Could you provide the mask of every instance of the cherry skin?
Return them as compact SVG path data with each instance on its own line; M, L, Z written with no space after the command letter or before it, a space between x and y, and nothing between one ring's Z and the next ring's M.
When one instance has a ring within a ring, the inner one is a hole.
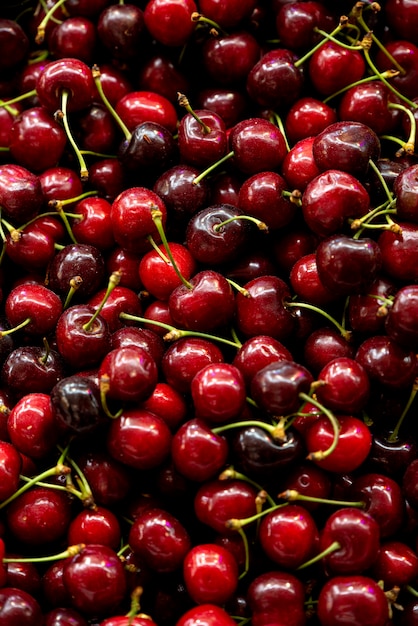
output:
M181 567L185 558L191 547L191 541L185 528L175 517L166 511L152 507L145 510L136 517L129 531L129 544L133 552L146 566L159 573L173 572Z
M418 45L418 41L415 28L417 24L417 13L415 4L409 0L389 0L385 8L386 17L389 23L399 37ZM405 11L408 11L408 18L406 18Z
M0 441L0 447L1 461L0 470L2 479L1 482L0 500L3 501L7 499L17 490L20 478L19 478L22 466L22 459L16 447L12 444L6 441Z
M221 117L212 111L206 110L198 109L193 113L198 117L198 121L191 113L186 113L180 121L178 128L178 143L181 160L188 164L198 168L204 168L219 160L225 155L227 147L227 138L225 124Z
M239 208L246 214L250 215L259 219L266 224L269 230L273 230L283 228L291 222L296 213L296 205L291 202L286 198L282 196L282 192L287 190L286 181L278 174L274 172L263 172L254 175L246 180L241 187L239 194L238 203Z
M241 172L248 175L252 175L259 172L275 170L280 166L287 152L285 141L281 131L272 123L262 118L249 118L239 122L232 129L229 137L231 149L234 153L234 162Z
M1 605L0 614L0 619L10 626L34 626L42 622L42 611L40 605L34 597L25 591L12 587L5 586L0 589L0 601Z
M91 66L96 52L97 37L95 25L90 19L82 16L74 16L67 19L61 24L56 25L52 31L47 36L48 46L54 58L76 58Z
M302 393L308 393L313 382L313 377L309 371L303 366L292 361L283 360L271 363L256 373L251 382L251 395L259 407L275 415L286 415L297 411L301 402L299 396Z
M413 43L405 40L396 40L387 42L386 48L391 55L396 59L405 72L396 76L391 79L391 83L403 94L409 98L412 99L418 96L418 92L416 86L416 81L418 73L418 53L417 42ZM387 56L379 51L376 58L377 67L381 70L387 70L393 68Z
M105 614L115 609L125 596L126 586L125 574L122 563L117 555L111 548L98 544L89 544L84 547L80 553L68 560L64 567L64 582L70 594L74 607L87 615ZM105 562L107 567L102 567Z
M133 131L135 127L144 122L154 122L163 126L171 132L175 132L177 125L177 113L172 103L160 94L149 91L128 91L117 103L115 109L117 113L130 131Z
M256 512L256 502L257 492L255 488L251 485L242 480L236 479L218 480L209 481L200 486L194 498L194 508L196 516L200 521L221 534L235 533L235 531L228 530L227 522L231 519L242 519L253 516Z
M368 338L360 345L356 354L356 358L365 369L370 379L375 380L383 385L395 388L409 387L413 383L416 373L416 357L413 351L408 351L404 349L388 337L380 335Z
M290 352L283 344L269 336L265 335L258 335L249 339L242 344L232 362L241 372L248 386L254 375L260 370L271 363L282 360L293 360Z
M72 434L85 434L94 431L100 424L103 418L102 410L98 385L94 381L83 375L75 374L61 379L51 390L50 398L52 405L54 418L57 425L62 429Z
M80 276L82 281L77 290L76 299L80 300L84 297L91 295L101 286L105 273L104 257L95 245L77 243L64 246L54 257L49 267L48 278L48 283L51 289L57 293L65 297L70 289L70 281L76 276Z
M74 212L81 216L72 221L72 230L75 238L80 243L96 246L100 251L113 249L115 243L110 218L111 205L106 199L98 197L86 198L77 203Z
M353 416L345 415L339 415L338 420L340 427L338 441L335 450L326 457L321 460L314 460L315 464L328 471L339 473L350 472L361 466L367 457L370 451L372 443L372 436L367 426L359 419ZM331 425L326 417L321 417L312 423L307 430L305 437L305 443L307 448L310 453L328 449L332 442L334 436Z
M325 365L335 358L345 357L354 358L354 348L335 329L323 327L315 330L307 339L304 346L304 359L308 368L315 373L319 373Z
M70 502L67 494L44 487L35 486L34 488L22 494L10 503L7 510L7 516L8 526L16 539L25 545L40 546L45 546L64 537L71 520L71 513Z
M110 398L124 402L139 402L148 398L154 389L158 379L158 372L156 363L150 355L142 348L135 346L125 346L112 350L106 354L99 367L99 380L108 382L109 388L106 395Z
M32 393L22 397L13 407L8 416L7 423L7 427L11 442L22 453L26 454L34 459L42 459L52 451L57 442L59 434L55 421L50 396L45 393Z
M35 335L47 335L54 329L61 314L62 308L62 304L60 298L50 289L41 285L33 284L24 284L14 288L7 296L5 304L5 311L8 321L12 327L16 326L29 318L29 322L25 327L25 332Z
M240 330L246 337L253 337L261 334L271 336L279 341L288 339L294 328L294 319L290 311L285 307L285 303L290 297L290 291L286 283L276 276L269 275L256 278L243 286L250 294L249 298L238 292L236 298L236 307L237 323Z
M370 198L364 186L353 176L347 172L332 169L318 175L308 184L302 197L302 209L306 225L316 234L323 237L340 231L348 218L360 217L368 212L370 204Z
M417 222L418 218L418 199L415 187L418 172L418 168L416 165L412 165L399 173L394 182L394 190L397 200L397 215L401 221Z
M367 294L352 294L349 299L348 312L350 325L353 330L359 333L375 334L380 335L384 329L386 309L382 308L384 305L385 298L395 295L397 289L394 283L385 277L378 277L369 288Z
M187 610L176 623L176 626L193 626L197 623L199 623L203 626L233 626L237 623L228 614L224 609L214 604L210 604L204 603Z
M54 385L64 376L64 369L63 362L59 354L55 350L43 348L36 346L23 346L15 349L9 354L4 363L1 372L1 376L4 383L14 394L15 397L18 398L30 393L49 393Z
M364 75L366 66L362 53L357 50L348 50L331 41L324 43L311 57L308 64L308 69L310 78L316 90L323 95L330 95L339 90L361 79Z
M383 591L373 579L367 576L355 575L347 575L343 576L336 576L328 580L321 589L318 599L318 615L321 622L324 626L334 626L351 623L360 620L364 626L385 626L388 620L389 612L387 599Z
M209 184L205 178L197 184L192 184L199 172L199 170L187 164L178 164L162 173L156 181L153 187L153 191L161 197L165 204L168 211L175 214L179 220L187 219L193 214L197 212L209 203L210 193Z
M78 463L90 486L94 500L98 505L102 505L106 507L115 505L123 500L127 497L131 487L132 480L128 468L119 463L103 450L98 451L94 450L84 454L77 459Z
M302 464L295 466L293 470L287 475L282 485L284 490L296 490L299 494L321 499L328 499L331 494L331 481L328 474L318 467L311 463L306 462ZM316 510L321 506L321 502L309 501L305 501L301 500L299 504L311 512Z
M410 285L401 288L396 294L385 322L385 328L388 335L407 350L411 349L415 350L418 345L416 322L415 312L418 304L418 290L415 285Z
M74 626L87 626L86 620L82 617L80 613L70 608L65 608L63 607L50 610L44 616L45 626L65 626L66 622L67 621Z
M333 24L333 18L321 2L311 1L302 4L291 2L282 5L276 16L276 30L282 46L294 50L301 50L308 49L314 45L321 36L315 32L315 27L327 31L332 30Z
M293 52L284 48L277 48L266 53L261 58L253 67L248 75L247 82L247 90L250 96L259 106L266 107L273 109L282 109L291 105L296 101L301 93L304 81L303 74L295 64L297 57Z
M157 250L152 250L145 254L141 259L138 269L140 279L145 289L156 298L164 301L168 300L172 291L182 283L168 256L162 243ZM178 270L184 279L189 280L196 270L196 264L195 259L186 247L174 242L169 242L169 249L174 258Z
M152 37L164 45L170 47L184 46L191 36L194 30L195 26L191 18L192 14L198 10L193 0L183 0L179 3L172 0L152 0L146 6L144 13L145 24Z
M402 587L411 583L416 578L418 570L418 558L416 552L412 549L407 544L400 541L393 540L384 542L381 546L378 557L373 566L373 574L379 580L384 580L385 588L390 589L396 586Z
M307 137L313 137L317 135L330 125L337 121L337 116L335 110L321 101L309 96L300 98L290 107L285 120L285 128L288 139L293 144Z
M245 383L240 370L233 365L225 363L209 365L199 371L193 379L191 385L191 393L196 417L216 423L222 423L239 417L245 406L246 402L246 398Z
M103 9L100 14L97 23L97 33L101 42L110 53L113 58L123 61L128 61L137 57L139 51L143 40L145 27L143 11L135 5L129 3L125 5L119 5L109 6Z
M43 191L40 178L23 166L15 164L2 164L0 167L0 202L6 217L16 223L25 223L34 217L40 210L44 201L43 195Z
M83 109L90 105L93 99L94 87L94 83L90 69L84 62L76 58L68 57L49 62L45 67L37 81L36 88L39 100L44 107L53 114L57 110L61 109L61 99L63 91L67 91L71 95L68 99L68 111L78 111Z
M45 231L40 224L40 220L37 220L24 228L19 237L16 241L10 233L6 236L6 254L13 262L27 270L45 270L54 257L56 252L54 245L55 241L51 234Z
M29 40L23 28L15 21L2 17L0 24L0 40L4 56L1 61L1 66L2 70L8 70L13 68L23 62L27 55L29 48Z
M354 86L345 93L340 103L338 111L340 120L349 120L353 123L363 123L379 135L390 133L395 131L399 121L399 111L394 110L389 108L389 105L398 101L383 83L369 84L371 83Z
M267 626L274 623L279 623L285 626L305 626L306 620L304 603L305 597L305 587L301 580L292 574L284 571L276 570L265 572L257 576L251 583L248 590L248 601L254 626ZM285 606L287 611L282 611Z
M213 433L208 424L198 419L192 419L182 424L173 437L171 451L172 459L175 467L180 474L191 480L198 482L203 482L215 477L225 465L228 454L228 446L226 440L220 435Z
M128 326L124 326L113 333L111 337L111 343L112 349L133 345L144 349L154 360L158 366L160 365L164 352L165 347L162 339L155 333L147 329Z
M158 382L155 387L153 392L149 398L142 403L143 408L162 417L172 431L176 431L181 424L185 422L188 408L186 401L183 395L178 392L172 387L166 383L162 382Z
M232 554L224 548L215 544L200 544L191 549L185 557L183 565L183 573L187 592L197 604L211 603L222 605L234 594L238 584L238 566Z
M161 95L168 99L171 103L176 103L178 98L178 92L185 93L190 93L190 83L185 73L181 72L177 66L169 56L162 53L159 53L147 60L145 59L139 73L139 87L141 90L150 91Z
M249 72L258 61L260 56L260 48L258 42L252 34L246 31L242 31L219 37L214 37L207 40L202 48L203 62L206 69L210 77L218 83L229 86L234 83L239 83L245 81Z
M382 255L382 267L386 274L391 278L404 283L409 282L414 282L417 280L416 261L416 243L418 235L418 231L417 224L413 222L398 222L401 232L397 234L396 232L384 231L379 235L378 242Z
M321 307L335 300L337 295L335 291L326 286L319 275L317 257L317 253L310 253L299 258L295 263L291 269L289 278L292 289L301 300Z
M93 510L85 509L79 513L71 522L68 529L67 539L69 545L99 543L107 546L115 550L119 549L121 538L121 528L117 517L111 510L103 507L96 506Z
M288 569L295 569L310 558L314 550L318 532L314 519L306 509L296 504L291 504L271 512L262 518L260 526L260 545L269 558L283 568Z
M108 435L107 448L114 459L130 467L146 470L158 467L169 455L171 443L171 433L163 419L147 411L140 409L130 409L123 412L122 416L112 421Z
M324 404L332 410L339 411L349 411L355 413L361 410L364 406L369 396L370 384L368 377L363 367L356 360L346 357L341 357L332 360L322 369L318 376L318 380L322 381L322 385L317 389L318 400Z
M335 512L327 519L320 535L320 551L326 550L335 540L340 544L338 549L323 557L324 566L328 572L335 575L352 574L361 574L372 566L378 555L380 545L379 538L379 525L371 515L355 508L344 507Z
M199 4L200 10L203 15L217 23L223 28L227 29L237 27L241 21L249 17L256 5L256 0L246 0L243 2L239 2L235 0L228 4L220 3L215 0L202 0Z
M321 173L314 160L312 147L316 137L305 137L299 141L293 146L285 157L282 166L282 173L288 185L292 189L296 189L303 192L310 181Z
M95 310L102 306L104 298L106 302L100 310L100 315L107 323L110 332L113 333L125 326L124 325L125 321L129 324L134 323L128 320L122 320L120 316L122 312L136 316L140 316L142 313L141 301L136 292L129 288L117 285L107 297L106 288L97 291L94 296L90 298L89 303Z

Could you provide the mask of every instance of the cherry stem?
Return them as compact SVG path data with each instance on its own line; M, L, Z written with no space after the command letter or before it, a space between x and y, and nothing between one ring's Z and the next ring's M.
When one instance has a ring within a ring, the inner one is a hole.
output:
M380 77L376 75L372 75L359 80L352 83L344 87L339 90L328 96L322 101L326 104L331 100L340 95L344 93L353 87L363 84L366 84L373 81L380 80ZM399 73L397 70L390 69L380 74L386 78L392 78L398 75Z
M80 171L80 177L82 182L88 181L88 169L85 161L75 141L71 132L68 120L67 111L68 98L70 97L70 93L68 89L63 89L61 96L61 110L56 112L55 116L57 120L62 122L65 131L68 139L71 145L79 163Z
M298 501L302 501L325 504L346 507L365 508L366 504L364 501L358 501L350 502L352 501L335 500L305 495L300 493L296 490L286 490L280 493L277 497L285 500L289 502Z
M62 200L57 200L53 199L48 202L48 206L57 210L67 205L75 203L88 197L95 196L99 195L97 190L90 190L92 191L87 191L75 197L69 198ZM35 219L41 217L46 214L42 214L34 218ZM53 214L49 213L45 215ZM82 217L81 215L77 217Z
M372 159L369 159L368 163L369 167L373 170L379 181L390 203L391 202L393 201L394 197L392 193L389 189L387 184L385 180L377 166ZM400 108L404 109L404 106Z
M403 149L408 155L413 155L415 150L416 134L416 120L414 115L411 110L404 106L396 103L389 103L387 108L399 110L403 112L408 116L410 123L410 131L409 136L406 143L403 147Z
M346 341L351 341L352 332L347 330L338 322L330 314L316 306L308 303L300 302L287 302L286 307L294 308L298 307L308 309L320 314L330 321L339 331L341 335Z
M55 467L49 469L30 479L10 496L9 498L5 500L0 503L0 509L4 508L10 503L33 486L47 478L54 476L65 475L70 473L71 469L67 466L59 462Z
M69 306L75 293L79 289L83 282L83 280L81 276L78 275L69 280L70 288L67 294L63 307L64 311Z
M231 466L223 471L218 477L218 480L229 480L231 479L244 481L250 484L255 487L257 491L262 492L266 494L266 498L271 506L275 506L275 503L273 499L263 488L263 487L253 480L249 478L245 475L237 471Z
M330 422L334 432L333 441L327 450L312 452L308 455L307 459L313 461L320 461L329 456L335 449L338 443L339 437L340 426L338 421L334 414L311 395L300 393L299 398L304 401L312 404L322 411ZM316 383L313 383L312 390L314 390Z
M155 208L151 208L151 216L159 234L167 254L169 258L173 268L184 286L191 291L193 289L193 285L183 277L173 256L167 239L165 233L162 222L162 215L161 211Z
M342 545L337 541L335 541L323 551L301 565L295 569L298 571L304 569L316 563L325 557L340 549Z
M234 518L227 520L226 524L226 528L230 530L235 530L237 531L243 527L253 522L258 520L267 514L271 512L275 511L288 505L288 503L280 503L282 504L277 504L254 515L247 518L238 519Z
M394 429L391 434L388 438L388 442L392 443L397 441L400 429L408 412L412 405L414 401L418 391L418 379L416 379L413 384L410 395L402 413Z
M211 130L209 126L198 116L191 106L189 101L186 95L177 91L177 97L179 106L183 107L200 125L202 127L204 134L209 134Z
M251 296L249 291L243 287L241 286L236 282L230 279L226 279L229 284L237 291L242 295L245 297L250 298Z
M192 182L193 185L197 185L200 181L219 166L221 165L234 156L234 151L230 151L230 152L213 164L206 169L197 176L196 176Z
M268 226L262 221L252 216L246 215L238 215L230 218L213 226L213 230L218 233L221 229L221 228L237 220L246 220L254 223L260 231L268 231Z
M213 36L217 36L220 34L227 37L227 32L224 30L214 21L197 12L193 12L191 15L191 21L197 24L205 24L211 27L211 31L210 31Z
M418 599L418 591L413 588L412 586L408 585L406 585L405 589L415 597L417 597Z
M56 10L65 3L65 0L58 0L46 13L44 17L40 23L37 28L37 33L35 37L35 42L38 46L43 43L45 38L45 32L48 22L52 17L56 23L62 23L54 18L53 15Z
M29 317L16 326L10 329L0 331L0 339L5 336L13 333L20 330L26 326L31 322L31 318Z
M153 325L163 328L169 331L164 337L164 341L175 341L178 339L185 337L199 337L214 341L217 341L238 349L241 347L242 343L232 341L225 338L196 331L191 331L181 330L169 324L146 318L141 317L126 313L120 313L119 317L122 319Z
M69 445L63 450L59 445L58 448L61 452L63 459L64 457L76 472L76 479L77 483L80 488L81 495L76 496L80 498L85 508L90 508L95 509L96 507L90 486L84 474L76 462L68 455ZM67 475L67 490L77 495L72 482L69 472Z
M376 76L378 76L383 83L387 86L389 90L402 100L407 103L410 107L414 109L418 108L418 104L412 101L405 96L389 83L383 74L377 68L371 59L369 50L364 46L363 50L366 60L370 68Z
M168 265L170 264L170 260L162 251L153 238L152 235L148 235L148 240L151 245L156 252L164 262Z
M397 61L376 36L372 31L371 36L373 41L391 62L398 71L403 75L406 73L404 69ZM357 21L363 29L364 31L369 32L369 28L365 21L363 17L363 6L360 7L361 3L357 3L352 12Z
M2 100L0 100L0 106L4 108L6 108L15 103L31 97L37 96L37 92L36 89L34 89L27 92L26 92L6 101Z
M110 388L110 377L106 374L101 376L99 384L100 395L101 403L103 410L107 417L111 419L116 419L120 417L123 412L123 408L119 409L114 415L110 410L108 406L107 399L107 394Z
M276 111L271 111L270 114L270 121L278 127L282 134L285 141L285 146L286 144L287 151L290 151L290 147L286 134L283 122L281 118Z
M101 302L95 312L87 323L83 325L83 330L87 332L90 331L92 326L102 310L112 292L119 283L121 278L121 272L116 271L111 274L109 279L106 291Z
M331 33L327 33L318 28L314 27L314 31L322 35L323 39L310 50L302 57L300 58L294 63L295 67L300 67L304 63L321 47L322 47L327 40L337 35L345 28L349 25L347 16L341 16L340 21L338 25ZM337 41L338 45L341 43Z
M39 358L39 361L41 365L46 365L50 352L50 346L48 341L46 337L43 337L44 354Z
M281 442L283 441L283 427L281 423L275 425L264 422L257 420L249 420L247 421L240 421L213 428L212 431L215 434L221 434L226 431L235 428L246 427L251 426L258 427L265 430L272 436L273 440Z
M64 551L55 555L48 556L44 557L37 557L21 558L17 557L9 558L2 558L3 563L33 563L48 562L60 560L73 557L81 552L85 548L85 544L76 544L71 546L70 546Z
M100 70L98 65L93 65L92 70L92 76L99 94L104 104L120 128L124 135L127 141L130 141L132 134L126 125L117 113L105 94L100 79L101 75Z

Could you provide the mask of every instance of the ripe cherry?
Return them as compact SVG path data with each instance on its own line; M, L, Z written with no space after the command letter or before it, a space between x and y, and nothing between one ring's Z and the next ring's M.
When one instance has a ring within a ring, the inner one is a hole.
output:
M198 604L211 603L222 605L231 598L238 585L238 567L235 559L231 553L220 545L206 543L195 546L189 551L184 560L183 571L186 588L193 600Z

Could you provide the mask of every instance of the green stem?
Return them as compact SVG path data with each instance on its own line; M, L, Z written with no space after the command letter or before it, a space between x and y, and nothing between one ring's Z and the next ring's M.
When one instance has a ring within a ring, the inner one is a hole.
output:
M403 75L405 75L405 71L404 69L374 34L375 33L371 32L371 36L373 41L377 46L385 55L390 61L397 70ZM356 18L358 22L367 34L370 30L368 26L364 20L362 13L362 7L356 14Z
M297 571L304 569L316 563L325 557L340 549L342 545L338 541L334 541L329 547L311 559L307 561L298 567Z
M373 81L380 80L380 76L372 75L359 80L344 87L339 90L328 96L323 101L326 105L331 100L339 96L347 91L353 87L363 84L366 84ZM393 70L392 70L388 70L381 75L387 78L391 78L399 74Z
M243 527L260 519L264 516L272 512L284 507L288 505L288 503L284 503L280 504L277 504L254 515L247 518L239 519L231 519L226 522L226 528L231 530L235 530L237 531Z
M390 203L395 198L389 189L385 180L377 166L372 159L369 159L369 163L368 161L369 166L374 172L378 179Z
M132 134L126 125L117 113L105 94L101 83L100 76L100 70L98 65L94 65L92 69L92 74L96 87L103 102L106 107L118 125L125 137L127 141L130 141Z
M333 429L333 440L329 448L323 451L322 450L310 453L307 458L312 461L320 461L327 457L333 453L338 443L340 427L338 420L331 411L324 406L313 397L304 393L300 393L298 397L306 402L309 402L321 410L323 414L327 417L330 422Z
M410 395L406 405L393 431L389 437L388 436L388 441L392 443L397 441L400 429L408 412L412 405L414 401L418 391L418 378L414 383L412 387Z
M110 295L115 288L120 282L121 275L119 271L117 271L112 273L109 279L106 291L102 300L100 304L91 318L87 323L83 325L83 330L88 332L100 314L104 306Z
M166 253L169 258L173 268L182 284L189 290L193 289L193 285L183 277L172 254L171 250L166 237L162 222L162 215L161 211L156 208L152 208L151 213L152 219L157 229L159 235L163 243Z
M192 182L193 185L197 185L200 181L219 166L221 165L234 156L234 151L231 151L228 153L223 157L215 163L210 166L202 172L197 176L196 176Z
M268 424L268 423L257 420L250 420L246 421L240 421L227 424L217 427L211 429L214 434L221 434L226 431L236 428L254 426L262 429L267 431L272 437L276 441L283 441L283 430L282 426L278 427L277 425Z
M177 92L177 97L179 106L183 107L198 123L202 129L204 134L208 134L212 131L207 125L196 113L192 108L188 99L184 93Z
M410 124L410 131L409 136L404 146L403 145L403 150L408 154L413 155L415 151L416 133L416 120L414 115L411 110L404 106L399 104L393 103L389 103L388 108L402 111L402 112L408 116Z
M65 130L68 139L78 160L80 171L80 177L82 182L88 181L88 169L85 161L72 135L69 125L67 113L67 109L68 99L70 96L70 91L67 89L63 89L61 96L61 110L57 116L61 120Z
M390 84L381 72L377 68L371 59L369 50L366 48L362 48L367 62L370 68L376 76L378 76L383 83L387 86L389 90L402 100L407 103L410 107L414 109L418 108L418 104L412 101L405 96Z
M351 337L351 332L346 330L343 326L328 313L314 305L308 303L300 302L287 302L285 307L298 307L307 309L315 312L323 316L335 326L339 331L342 337L348 341L350 341Z
M299 67L309 59L318 49L322 47L327 40L332 39L342 31L346 27L348 23L348 19L341 18L340 22L336 28L330 33L327 33L318 28L314 28L315 31L323 36L323 39L310 50L302 57L297 60L294 65L297 67ZM336 40L339 46L342 43Z
M9 498L5 500L0 503L0 509L5 508L8 504L14 500L40 481L53 476L69 474L71 471L69 467L58 463L55 467L49 469L34 477L30 479L23 485L13 494Z
M266 498L271 506L275 506L275 502L271 496L266 492L262 486L250 478L240 472L236 471L231 465L219 475L218 480L228 480L232 479L235 480L240 480L246 482L250 484L257 489L258 493L262 491L266 494Z
M71 546L64 551L55 555L43 557L35 557L23 558L17 557L7 558L3 558L3 563L39 563L55 561L61 560L72 557L78 554L85 548L85 544L78 544Z
M252 216L246 215L236 215L213 226L213 230L218 233L221 229L221 228L237 220L244 220L249 221L255 224L259 230L264 231L268 231L267 225L262 221Z
M306 495L302 494L295 490L287 490L277 495L279 499L283 499L289 502L297 501L301 501L324 504L333 505L342 507L346 507L365 508L366 504L364 501L351 501L335 500L311 496Z
M239 528L238 531L242 539L244 545L245 557L244 568L243 572L239 575L239 580L240 580L245 577L249 570L249 548L247 536L242 528Z
M0 105L1 107L6 108L15 103L34 96L37 96L37 92L36 89L34 89L30 91L15 97L7 100L8 101L0 100Z

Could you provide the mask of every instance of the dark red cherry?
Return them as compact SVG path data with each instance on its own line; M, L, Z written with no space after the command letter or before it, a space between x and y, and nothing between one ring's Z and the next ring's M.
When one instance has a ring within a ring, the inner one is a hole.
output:
M299 141L293 146L285 157L282 166L282 173L288 185L292 189L303 192L309 182L319 175L320 171L315 162L313 155L312 146L316 137L305 137Z
M186 164L178 164L163 172L155 182L153 190L163 201L169 212L174 213L181 220L189 217L204 207L208 205L210 196L210 188L206 178L202 180L197 184L192 183L198 175L200 170Z
M9 498L17 489L19 484L20 478L19 478L22 466L22 458L17 448L12 444L6 441L0 441L0 452L1 464L0 468L1 472L1 480L0 501L3 501Z
M119 148L118 155L120 161L122 165L133 178L134 176L135 183L139 180L145 183L151 175L154 179L167 169L174 164L177 150L177 146L171 133L166 127L158 123L151 121L145 121L135 127L129 140L124 140Z
M56 254L49 267L48 274L48 282L49 286L52 290L65 297L70 289L70 281L77 276L81 277L82 281L77 290L77 298L82 298L93 294L101 285L104 278L105 270L104 260L100 250L91 244L68 244Z
M390 104L396 103L399 101L384 84L376 81L375 83L361 84L351 87L344 95L340 103L338 111L340 120L350 120L351 123L361 123L365 124L378 135L387 134L396 131L399 121L399 111L390 108Z
M21 346L12 351L8 356L3 365L1 372L2 379L8 388L18 397L31 393L39 392L42 393L49 393L54 385L64 376L64 367L60 356L55 350L43 348L39 346Z
M246 402L246 392L244 379L239 369L232 364L224 363L220 363L207 366L198 372L191 382L191 394L194 406L196 417L216 423L222 423L239 417L244 409Z
M244 20L249 17L256 5L256 0L245 0L241 2L234 0L226 4L218 2L215 0L201 0L199 4L201 13L215 22L225 29L234 28L238 26L242 20Z
M103 9L99 16L97 23L97 30L98 36L102 44L109 52L113 58L126 62L131 60L139 54L141 44L144 36L145 28L143 11L137 6L131 3L127 3L122 5L112 5Z
M271 624L279 623L285 626L302 626L306 623L306 619L304 603L305 599L305 586L299 578L292 574L278 569L266 571L255 577L248 588L248 601L254 626L267 626ZM286 611L282 611L285 605Z
M376 473L366 473L355 478L350 490L352 497L357 500L365 502L364 510L374 518L378 522L380 530L380 536L386 538L394 535L402 526L405 516L405 507L404 498L399 484L393 479L385 475Z
M21 453L25 454L34 459L42 459L49 454L57 443L60 434L55 421L53 408L50 396L45 393L30 393L18 400L8 415L7 422L7 428L10 439L12 443Z
M118 556L111 548L97 544L89 544L84 547L79 554L67 560L64 569L63 577L74 607L87 615L105 615L114 610L124 598L126 590L126 580L123 566ZM105 562L107 567L102 567Z
M347 357L339 357L329 362L321 371L318 376L318 380L322 381L321 385L317 390L317 395L319 400L332 410L346 412L358 412L364 407L369 395L370 387L370 383L366 372L361 364L355 360Z
M266 411L275 415L285 415L297 411L301 402L299 396L300 393L308 393L313 382L313 377L307 369L303 366L298 364L293 361L283 360L271 363L256 373L251 382L251 395L259 407Z
M415 551L409 546L401 541L392 540L384 542L381 546L378 557L373 566L373 574L379 580L384 580L385 588L391 589L396 586L401 587L410 584L415 580L418 573L418 557Z
M0 167L0 203L4 212L6 217L16 223L21 224L26 222L33 218L41 210L44 200L40 178L21 165L13 164L2 164Z
M236 623L223 608L211 603L204 603L185 611L176 624L176 626L194 626L195 624L200 622L204 626L234 626Z
M200 168L204 168L223 158L227 149L227 138L225 124L221 117L212 111L206 110L198 109L191 113L186 113L182 118L178 126L178 144L181 160L192 166Z
M97 37L95 25L92 20L80 15L78 16L69 17L60 24L57 24L47 37L48 46L54 58L76 58L91 66L96 52Z
M417 18L418 20L415 3L410 0L388 0L385 6L385 13L387 20L398 36L417 45L418 45L418 41L416 32Z
M418 96L418 91L416 86L416 82L418 74L418 54L417 41L414 42L405 40L393 40L386 43L386 49L400 65L404 71L392 78L390 82L394 86L403 94L408 98L412 99ZM377 67L381 70L388 70L393 69L392 63L383 51L379 51L376 58Z
M301 93L303 87L304 79L301 69L296 66L297 56L290 50L283 48L277 48L264 54L258 62L254 65L247 78L247 90L250 96L259 106L275 109L282 109L291 105L297 100Z
M70 58L62 58L47 64L37 80L36 88L39 100L44 107L52 113L61 109L61 99L64 91L68 93L68 111L77 111L88 107L92 102L94 90L94 83L90 68L82 61L76 58L68 57Z
M42 610L37 600L32 595L25 591L14 587L5 586L0 589L0 619L8 626L34 626L39 625L42 621Z
M296 205L283 196L283 192L287 190L287 185L285 180L280 175L275 172L261 172L252 176L245 181L240 189L238 201L238 205L244 214L248 214L264 222L270 230L280 229L288 225L292 220L296 214L297 209Z
M249 31L241 31L218 37L214 37L207 39L202 49L203 61L205 67L210 77L218 83L224 85L230 86L234 83L239 83L246 80L247 76L259 59L260 55L260 47L255 37Z
M354 347L337 331L331 328L324 327L314 330L306 340L304 347L304 355L305 363L312 372L319 373L326 364L336 358L343 357L354 358Z
M285 141L280 129L269 121L262 118L248 118L240 122L233 127L230 134L230 142L231 148L234 153L234 162L240 171L245 174L251 175L264 171L276 170L282 162L287 152Z
M176 103L178 98L178 92L185 93L190 93L190 83L188 78L168 55L162 54L157 54L149 59L145 59L139 70L139 80L138 84L140 89L153 92L161 95L168 99L171 103Z
M99 424L103 417L98 386L91 380L84 376L74 375L63 378L55 385L51 391L51 400L54 416L58 423L73 433L87 433L95 429Z
M130 131L134 131L135 127L145 122L153 122L163 126L172 133L176 130L178 122L177 112L173 104L166 98L160 94L149 91L134 91L130 90L117 103L115 109L117 113Z
M396 388L410 387L416 377L417 365L415 353L411 350L405 349L385 335L376 335L367 339L360 345L356 354L356 360L363 366L371 380L374 380L385 386Z
M97 506L92 509L84 509L74 517L69 525L67 539L69 545L99 543L116 550L120 547L121 535L121 530L119 521L115 514L109 509Z
M128 346L116 348L107 353L100 365L99 372L99 379L102 381L106 380L109 386L107 397L124 402L139 402L148 398L154 389L158 379L158 373L157 366L155 362L148 352L141 348L136 346Z
M385 324L385 328L388 335L396 342L408 350L412 349L416 350L418 343L416 316L418 301L418 289L416 285L410 285L400 288L394 298L392 307L390 309Z
M130 472L128 468L119 463L103 450L90 450L77 459L77 461L90 486L94 500L98 505L111 506L123 500L128 496L132 483Z
M5 306L5 311L7 319L12 327L16 326L29 319L24 331L30 334L43 336L48 334L54 330L62 311L62 304L60 298L49 288L34 283L32 284L24 284L17 286L10 291L6 299Z
M359 80L364 76L366 65L363 55L360 51L347 49L332 41L328 41L318 48L311 57L308 64L308 69L310 78L316 90L323 95L330 95L347 86Z
M151 507L145 510L136 517L129 531L129 544L133 552L146 566L159 573L173 572L181 567L185 558L191 547L191 541L188 533L178 519L165 510Z
M418 197L416 187L418 176L418 165L413 165L403 170L396 178L394 184L394 190L396 197L396 213L400 220L410 222L416 223L418 219Z
M242 344L234 358L233 363L242 373L248 386L254 375L260 370L271 363L283 360L293 360L290 352L285 346L271 336L265 335L256 335Z
M280 41L280 45L291 50L301 50L308 49L314 45L320 39L320 35L315 30L319 28L328 32L333 29L333 19L331 15L324 6L322 2L310 1L302 3L296 2L288 2L282 5L276 16L276 29Z
M388 622L389 615L388 602L384 592L373 578L360 575L333 576L321 588L318 599L318 615L323 626L333 626L354 620L364 622L364 616L368 615L368 626L385 626Z
M21 27L17 21L3 17L0 19L0 43L3 53L0 65L2 71L13 69L24 61L29 51L29 40L25 30Z
M327 127L337 121L337 116L335 110L328 105L310 96L306 96L298 99L290 108L285 119L285 128L289 141L293 144L307 137L314 137L320 133Z

